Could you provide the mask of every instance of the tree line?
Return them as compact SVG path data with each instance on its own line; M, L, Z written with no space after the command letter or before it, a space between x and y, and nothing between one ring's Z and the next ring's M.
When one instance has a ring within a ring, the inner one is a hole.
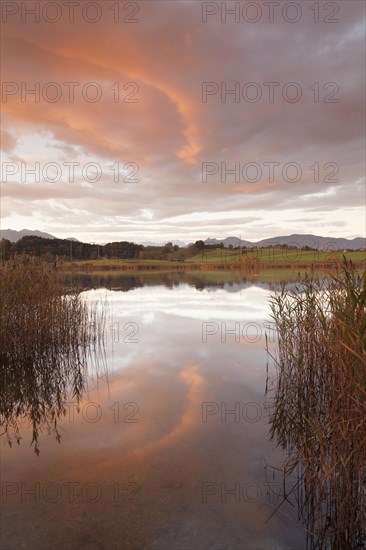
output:
M6 261L20 255L27 255L40 257L48 261L64 260L62 261L110 259L136 259L184 261L188 257L211 250L223 250L225 247L223 242L215 244L207 244L202 240L198 240L185 248L181 248L169 242L162 246L146 246L126 241L113 242L103 245L86 243L69 239L61 239L55 238L51 239L34 236L25 236L13 243L7 239L0 239L0 261ZM241 250L245 254L248 248L244 246L240 247L229 245L227 250ZM297 248L286 245L277 245L276 248ZM311 250L309 246L303 249Z
M29 255L41 257L47 260L55 260L59 259L70 260L95 260L101 258L107 258L130 259L137 258L144 246L125 241L109 243L105 245L92 244L66 239L50 239L34 236L26 236L13 243L6 239L0 240L1 256L2 261L6 261L18 255Z
M217 248L213 245L209 245L205 246L203 241L197 241L186 248L182 248L169 242L162 246L146 246L126 241L113 242L103 245L86 243L69 239L60 239L56 238L52 239L34 236L25 236L13 243L7 239L0 239L0 255L1 261L6 261L20 255L27 255L39 257L49 261L63 260L64 261L110 259L138 259L161 260L174 258L183 260L187 257L205 249Z

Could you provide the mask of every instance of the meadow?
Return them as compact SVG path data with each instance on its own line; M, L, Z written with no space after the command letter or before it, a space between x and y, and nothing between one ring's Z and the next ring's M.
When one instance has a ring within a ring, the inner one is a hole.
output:
M233 250L227 249L219 249L203 250L202 252L192 251L185 249L168 254L164 260L144 258L122 259L113 259L101 258L97 260L76 261L71 263L83 265L110 265L133 264L144 265L175 264L179 259L184 260L179 263L199 264L233 264L243 262L253 262L258 261L265 264L272 263L290 264L305 263L311 264L313 262L338 262L342 261L343 257L354 262L366 262L366 251L334 251L291 249L282 249L266 248L242 250Z

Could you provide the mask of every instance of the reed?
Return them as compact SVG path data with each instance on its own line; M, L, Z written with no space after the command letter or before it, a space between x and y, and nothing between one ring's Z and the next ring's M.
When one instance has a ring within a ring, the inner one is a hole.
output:
M289 453L283 468L286 478L296 473L298 480L296 491L300 517L308 530L308 548L357 549L366 548L366 274L358 274L351 262L345 261L337 274L329 279L319 279L312 275L306 278L301 285L290 290L285 287L271 297L271 308L278 335L278 347L273 357L278 368L273 413L271 417L271 437Z
M10 446L15 441L20 442L20 423L22 418L28 418L32 429L32 444L36 453L39 453L38 435L45 429L56 436L60 441L60 435L57 429L57 420L65 411L65 401L70 398L79 401L85 387L88 362L102 351L105 318L98 314L97 307L91 308L83 301L77 291L69 292L66 296L59 281L56 268L47 263L28 257L6 262L0 269L0 290L1 296L0 323L0 367L1 371L0 394L0 412L2 429Z

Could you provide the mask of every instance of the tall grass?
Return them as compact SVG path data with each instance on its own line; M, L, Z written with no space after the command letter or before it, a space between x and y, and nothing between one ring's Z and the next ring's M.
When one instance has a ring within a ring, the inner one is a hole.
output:
M295 473L299 476L296 491L300 517L308 529L308 548L359 549L366 547L366 274L358 275L352 264L345 261L339 273L330 279L307 278L301 286L292 290L284 289L271 297L272 314L278 334L278 349L275 358L278 375L274 407L271 419L271 435L289 454L283 468L286 478Z
M79 401L85 386L86 365L90 357L101 351L103 345L104 317L98 319L97 310L89 308L77 292L65 294L59 282L56 269L48 264L32 258L23 258L8 262L0 268L0 291L1 295L0 324L0 367L1 373L0 392L0 410L2 431L10 445L15 441L19 443L21 438L19 425L22 417L26 417L30 421L32 428L32 443L39 454L38 435L44 429L54 433L59 441L60 435L57 429L57 420L65 411L64 402L70 397Z

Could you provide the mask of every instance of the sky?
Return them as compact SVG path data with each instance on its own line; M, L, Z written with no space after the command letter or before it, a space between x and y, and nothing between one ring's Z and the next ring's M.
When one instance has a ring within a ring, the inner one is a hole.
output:
M366 235L365 201L365 5L363 1L302 2L201 2L196 0L67 2L2 1L2 14L2 137L1 229L40 229L61 238L74 237L82 241L103 243L119 240L139 242L193 241L200 239L236 236L252 241L296 233L352 238Z

